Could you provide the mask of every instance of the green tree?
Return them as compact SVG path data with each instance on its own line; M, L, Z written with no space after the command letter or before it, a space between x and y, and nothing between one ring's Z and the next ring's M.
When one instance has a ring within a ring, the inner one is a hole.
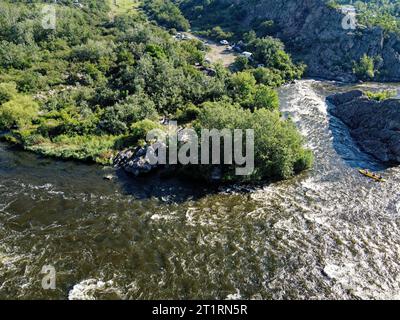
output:
M258 109L265 108L271 110L278 110L279 106L279 98L277 92L269 87L268 87L264 85L258 85L254 96L253 108Z

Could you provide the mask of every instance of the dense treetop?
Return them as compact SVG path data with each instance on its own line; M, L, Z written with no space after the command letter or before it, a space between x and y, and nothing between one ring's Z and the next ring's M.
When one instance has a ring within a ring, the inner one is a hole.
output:
M257 180L272 177L285 178L311 165L311 154L303 148L303 141L290 120L282 120L278 110L278 96L272 87L299 76L301 72L284 53L282 45L269 38L249 41L260 60L276 56L263 68L244 67L234 73L218 65L211 66L215 71L215 76L210 76L195 66L205 64L205 47L197 40L178 41L172 37L173 29L187 29L187 23L176 6L166 1L145 1L144 6L153 23L140 10L110 17L109 1L81 1L79 6L72 0L56 2L57 23L55 31L42 28L42 1L1 1L0 6L0 130L7 132L5 138L30 150L46 155L109 163L118 150L142 144L146 131L159 126L161 117L176 119L184 126L216 124L219 118L212 115L232 114L232 120L242 113L241 121L230 123L244 129L254 127L260 133L256 138L257 173L246 179ZM177 15L180 19L167 19ZM226 174L226 179L235 179ZM203 168L205 173L211 168Z

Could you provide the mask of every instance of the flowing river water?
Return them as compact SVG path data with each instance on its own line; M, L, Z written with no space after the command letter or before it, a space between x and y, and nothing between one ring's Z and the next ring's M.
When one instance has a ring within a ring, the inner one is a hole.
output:
M113 170L93 165L47 159L0 144L0 298L100 299L227 298L261 299L400 298L400 193L399 188L400 168L386 169L358 150L341 122L329 116L325 99L327 94L349 89L349 86L304 79L280 89L282 112L296 122L316 155L313 169L293 179L247 190L235 187L213 190L172 180L148 179L133 179L117 171L118 179L103 181L103 176ZM55 290L43 290L41 269L45 265L53 265L57 273ZM359 166L381 171L389 181L384 184L375 183L359 175L355 169ZM380 88L397 86L368 84L363 86Z

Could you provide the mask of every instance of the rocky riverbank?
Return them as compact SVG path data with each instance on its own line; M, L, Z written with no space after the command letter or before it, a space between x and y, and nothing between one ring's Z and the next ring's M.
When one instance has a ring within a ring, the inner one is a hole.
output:
M137 148L125 150L118 153L116 157L113 159L113 163L116 168L121 168L127 172L133 174L134 176L138 176L152 172L156 171L160 166L156 164L151 164L147 156L148 147L137 147Z
M388 32L379 27L371 28L355 24L354 29L345 25L347 13L340 9L328 5L327 1L315 0L294 0L290 1L272 0L257 0L249 2L248 0L220 0L231 6L231 12L235 7L242 12L241 23L243 27L250 27L254 21L261 21L268 20L273 21L276 32L272 35L282 40L293 57L304 62L307 66L306 76L349 82L357 81L357 77L353 72L354 63L359 62L362 57L366 55L375 59L375 68L374 81L395 82L400 81L400 39L397 34Z
M196 177L193 173L188 172L189 169L184 170L184 166L180 165L172 165L152 164L148 156L148 152L154 152L155 146L153 145L147 145L149 146L138 147L131 149L120 151L113 160L114 167L122 169L126 172L136 177L142 176L159 171L164 177L175 176L191 176L191 178L196 179ZM211 183L220 183L222 180L222 171L220 166L214 166L209 172L208 176L202 176L201 179ZM201 176L197 176L198 180Z
M347 125L350 131L352 137L362 150L384 163L391 165L400 163L400 100L396 99L389 99L382 101L378 101L368 98L361 90L356 90L345 93L338 94L327 97L327 101L333 105L331 109L331 114L337 117Z

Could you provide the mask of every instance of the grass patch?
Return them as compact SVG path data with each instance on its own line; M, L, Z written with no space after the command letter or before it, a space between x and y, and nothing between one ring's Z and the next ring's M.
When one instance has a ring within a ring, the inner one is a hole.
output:
M110 14L111 17L124 14L135 14L140 4L140 0L108 0L108 3L111 9Z
M367 97L372 100L380 101L384 101L394 97L398 94L397 93L395 90L387 90L383 91L377 92L368 91L364 92Z
M105 165L111 163L111 159L115 152L113 148L116 142L121 137L117 136L108 136L104 135L100 136L96 136L92 135L88 136L76 136L72 137L64 135L61 135L52 140L43 138L34 144L25 144L24 149L35 152L45 156L61 158L62 159L74 159L84 161L93 161L97 163Z

